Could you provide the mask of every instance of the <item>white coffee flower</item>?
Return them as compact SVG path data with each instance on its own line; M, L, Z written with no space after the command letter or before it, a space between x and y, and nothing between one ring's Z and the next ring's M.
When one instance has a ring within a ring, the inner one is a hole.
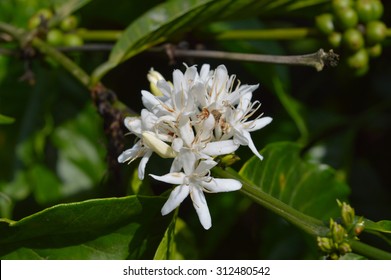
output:
M234 179L223 179L213 178L210 174L210 170L217 164L213 159L218 156L234 153L241 145L248 146L257 157L262 159L249 133L261 129L273 120L269 117L254 116L260 106L259 101L251 102L253 91L257 89L259 85L241 85L234 75L229 76L226 67L221 65L211 72L209 65L204 64L198 73L196 66L186 67L185 73L178 70L173 71L172 82L166 81L162 75L152 68L148 75L151 86L151 92L142 90L142 101L145 108L141 112L141 117L129 117L125 119L125 125L131 133L139 138L133 147L123 152L118 158L119 162L132 161L137 158L142 157L138 170L139 179L144 179L145 168L150 156L154 153L164 158L173 158L170 172L164 176L151 175L154 179L176 185L162 209L162 214L166 215L181 204L186 197L190 195L202 225L206 229L211 228L211 220L204 192L223 192L241 189L241 183Z
M216 179L210 176L210 169L214 167L217 163L215 161L211 160L194 161L194 157L189 156L187 159L187 163L184 168L184 172L169 173L162 176L151 175L154 179L171 184L177 185L171 193L167 201L164 205L161 211L162 215L166 215L179 206L188 195L190 195L195 209L202 225L205 229L209 229L212 225L211 218L205 197L203 192L215 193L239 190L242 184L238 181L233 179Z

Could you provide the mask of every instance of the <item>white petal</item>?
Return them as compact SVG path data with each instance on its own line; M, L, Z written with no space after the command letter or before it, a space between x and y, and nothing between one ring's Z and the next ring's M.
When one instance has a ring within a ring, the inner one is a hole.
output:
M126 117L124 121L124 124L129 131L136 135L140 137L142 131L141 130L141 121L140 117Z
M150 174L150 176L159 181L165 182L170 184L179 185L184 183L185 174L181 172L176 172L174 173L169 173L165 175L161 176Z
M210 228L212 224L211 222L211 218L207 204L204 194L201 189L197 187L193 187L191 191L191 196L193 203L193 205L196 211L199 218L200 222L202 225L206 230Z
M186 147L190 148L192 145L193 140L194 142L194 133L192 127L190 123L190 119L187 117L180 117L179 122L179 127L180 137L183 141Z
M179 152L183 146L183 140L180 138L176 138L174 139L173 139L171 147L172 145L172 147L175 152Z
M183 73L179 70L176 69L175 71L174 69L173 76L174 94L177 94L181 92L186 89L186 84L185 82Z
M252 124L251 125L247 130L251 132L252 131L258 130L264 127L270 123L271 123L272 119L271 117L262 117L262 118L254 120L255 121L251 121L247 122ZM247 123L244 124L247 125Z
M245 130L242 130L242 134L241 136L247 140L247 144L248 146L251 150L259 159L263 160L263 158L259 153L252 140L251 136L249 132ZM236 134L235 137L237 136Z
M217 162L216 162L212 160L202 160L198 165L194 172L194 173L203 175L207 174L209 170L213 168L213 167L217 165Z
M195 166L197 158L196 154L194 153L189 149L182 149L179 156L180 156L180 160L182 164L184 172L187 175L192 175L195 169Z
M132 160L138 157L143 155L144 153L142 150L143 148L141 144L141 141L139 141L130 149L128 149L123 152L119 155L118 160L119 163L123 163L129 160Z
M152 154L152 150L147 150L147 151L141 160L138 167L138 176L140 180L143 180L144 178L145 172L145 168L148 161Z
M141 91L142 95L142 102L145 107L150 111L154 111L154 109L158 106L160 106L160 102L159 101L154 95L147 91L143 90Z
M157 86L163 94L165 98L169 98L171 95L171 91L172 87L171 86L168 82L164 80L161 80L157 82Z
M200 71L200 79L205 82L205 80L206 82L210 73L210 65L208 64L203 64Z
M257 86L259 85L242 85L228 96L227 100L231 105L235 105L240 104L242 99L246 99L250 101L251 101L252 97L252 92L259 87Z
M251 106L252 93L250 92L248 92L240 97L240 100L237 109L239 111L242 113L240 117L241 118L246 111L247 111L249 106Z
M201 129L199 135L198 133L198 138L200 142L209 142L213 135L212 136L212 131L215 125L215 119L213 115L211 114L210 113L207 119L203 120Z
M215 89L216 93L221 93L226 88L226 84L228 80L229 79L227 70L225 66L223 65L221 65L217 67L215 71L215 78L214 76L215 82Z
M214 193L223 192L235 191L240 189L242 185L240 181L233 179L218 179L212 178L212 180L208 181L204 181L200 184L209 191Z
M154 127L157 121L157 119L156 115L145 109L142 109L141 113L142 127L143 130L147 130L149 131L153 130Z
M176 187L175 187L173 191L171 193L168 199L164 205L161 210L162 215L166 215L179 206L183 201L189 194L190 189L189 185L180 185Z
M186 69L184 76L185 80L188 84L188 85L192 85L196 79L198 75L197 70L198 69L194 66L191 66Z
M207 92L204 83L198 82L193 86L189 92L189 96L190 95L197 101L201 108L202 107L206 107L207 105Z
M209 142L201 152L206 154L210 156L224 155L227 154L232 153L238 149L239 145L237 144L232 140L225 140L221 141Z
M183 167L182 160L181 162L180 157L177 156L173 161L170 168L170 173L179 172Z

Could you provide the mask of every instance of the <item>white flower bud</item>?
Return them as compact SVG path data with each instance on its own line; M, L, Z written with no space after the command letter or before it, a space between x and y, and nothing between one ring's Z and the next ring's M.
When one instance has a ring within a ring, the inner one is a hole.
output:
M160 156L163 158L175 158L176 154L174 150L167 144L158 138L157 138L153 132L152 132L147 131L142 133L142 139L145 145L147 146Z

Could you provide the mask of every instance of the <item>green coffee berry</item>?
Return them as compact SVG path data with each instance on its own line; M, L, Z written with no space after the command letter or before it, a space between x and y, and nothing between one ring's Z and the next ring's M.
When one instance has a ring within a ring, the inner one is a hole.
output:
M358 15L361 22L366 23L370 21L378 19L382 16L383 10L383 6L381 2L377 0L357 0L355 7Z
M50 29L46 36L46 40L50 45L57 46L62 45L64 41L64 35L62 31L58 29Z
M40 26L43 22L47 22L49 20L53 17L53 13L48 9L40 9L30 18L28 24L28 28L31 30L36 28Z
M323 34L327 35L331 34L334 30L334 24L333 15L328 13L327 13L319 15L315 19L315 24L319 31Z
M348 57L347 56L346 62L349 67L349 68L357 70L363 69L368 66L369 60L369 56L367 51L365 50L367 49L362 48Z
M385 39L387 31L387 27L386 26L383 22L379 21L372 21L367 24L366 29L366 38L367 42L369 45L373 45L381 42Z
M331 4L334 11L334 12L342 8L346 8L354 6L353 5L353 1L351 0L333 0Z
M331 32L333 33L329 34L328 38L327 38L329 43L332 48L338 48L341 44L342 38L342 34L338 32Z
M32 30L40 26L41 22L41 20L39 16L37 15L35 15L31 17L28 22L28 29Z
M378 44L376 44L372 46L367 48L368 55L371 57L376 58L374 57L379 57L381 55L382 51L382 46L379 42Z
M342 39L343 45L344 43L345 48L351 51L356 51L360 49L364 46L364 39L362 33L356 29L352 28L347 30L343 33Z
M340 9L336 11L335 12L335 16L337 25L343 30L350 28L356 27L358 23L358 16L356 12L353 8L345 7L347 8Z
M360 21L364 23L368 22L372 20L373 20L373 6L372 4L373 0L357 0L355 8L358 15Z
M355 69L354 70L352 73L354 76L359 77L363 76L368 73L369 69L369 65L367 65L361 68Z
M376 20L381 18L383 14L384 8L382 2L378 0L373 0L372 6L373 12L373 20Z
M74 33L68 33L64 35L64 45L67 46L71 47L82 46L84 43L82 38L76 34Z
M51 19L53 16L53 14L51 10L47 9L41 9L35 14L47 21Z
M63 31L68 32L74 30L78 25L78 20L76 16L72 15L70 15L63 19L60 23L60 27Z

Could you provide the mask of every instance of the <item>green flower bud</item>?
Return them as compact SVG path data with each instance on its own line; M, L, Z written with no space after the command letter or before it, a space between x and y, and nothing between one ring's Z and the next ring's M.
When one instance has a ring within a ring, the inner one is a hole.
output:
M347 236L346 231L343 226L333 221L330 225L330 231L333 241L338 244L342 242L343 242L346 237Z
M324 252L329 253L327 252L332 252L335 248L335 246L332 239L331 239L327 237L317 237L317 243L319 248Z
M352 225L354 221L355 216L355 212L353 208L349 205L344 202L343 202L341 206L341 210L342 220L345 226L348 227Z
M344 45L347 49L352 51L356 51L360 49L364 46L364 39L362 33L356 29L351 28L351 29L346 30L343 34L342 39L342 41Z
M379 21L372 21L367 24L366 29L366 39L369 45L373 45L381 42L385 39L387 32L387 28L385 24L383 22Z
M342 242L344 243L339 244L338 248L340 253L343 255L348 253L352 251L350 244L346 242Z
M157 82L160 80L165 80L163 76L157 71L156 71L152 68L147 75L147 79L149 80L150 84L150 88L152 93L156 96L163 96L163 94L159 88L157 86Z
M240 160L240 157L233 153L231 154L229 154L222 156L219 163L224 167L226 167L230 166L236 162Z
M315 19L315 24L318 30L323 34L327 35L331 34L334 30L334 26L333 15L328 13L327 13L319 15Z

